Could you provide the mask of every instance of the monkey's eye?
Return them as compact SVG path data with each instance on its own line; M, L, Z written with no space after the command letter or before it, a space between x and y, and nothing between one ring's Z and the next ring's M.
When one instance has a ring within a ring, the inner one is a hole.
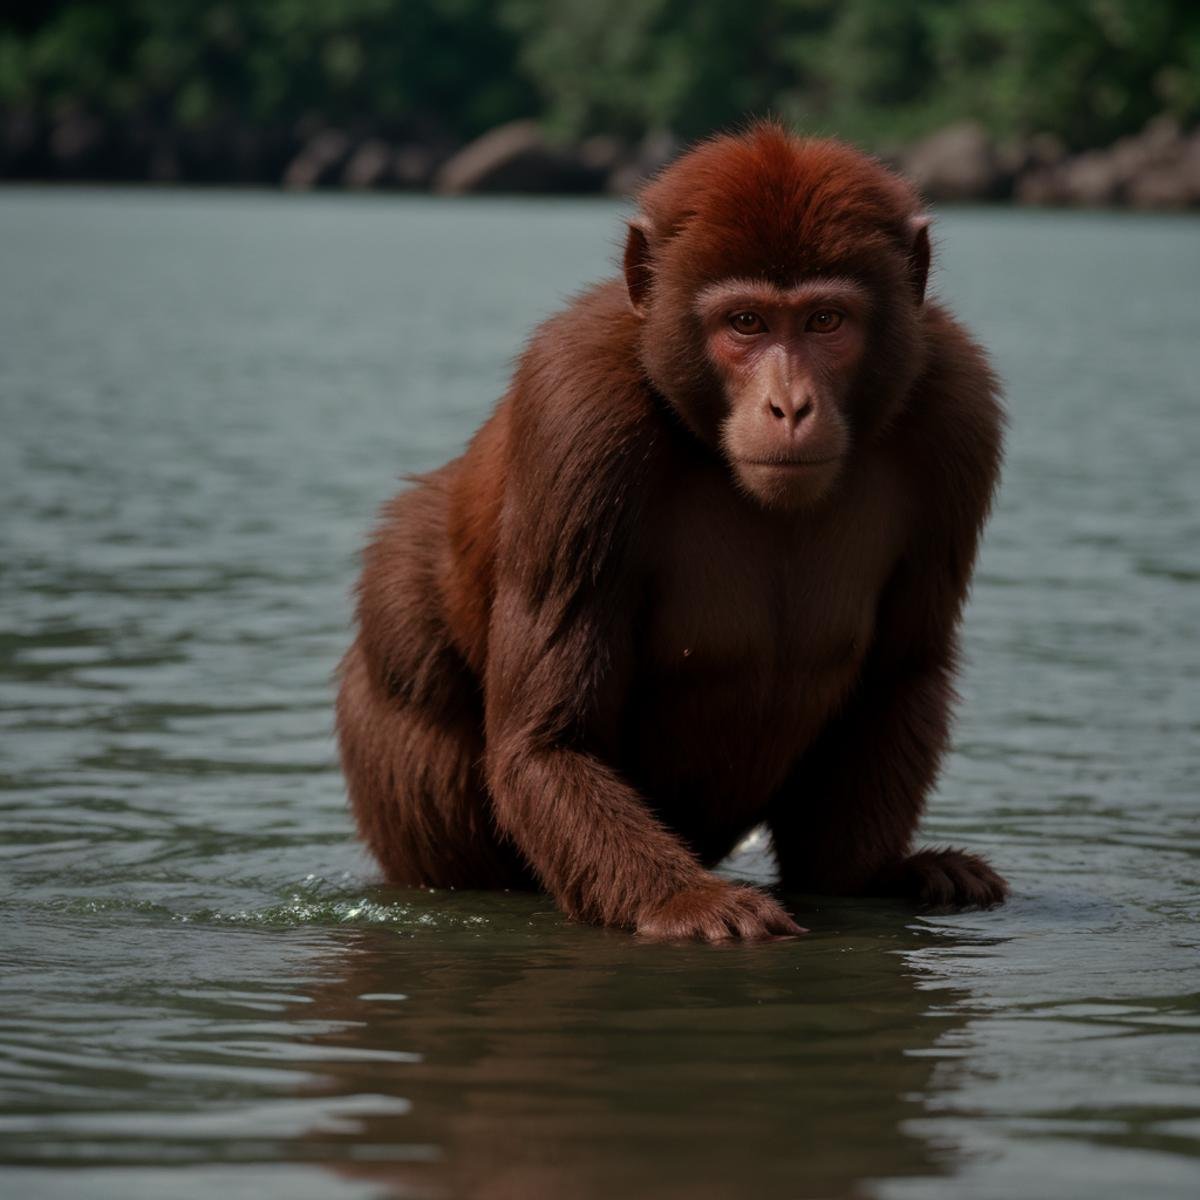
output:
M843 319L842 314L834 310L819 310L811 315L806 324L806 331L821 333L833 332L841 326Z
M734 313L730 318L730 324L735 331L744 335L751 335L766 332L766 324L758 314L748 311Z

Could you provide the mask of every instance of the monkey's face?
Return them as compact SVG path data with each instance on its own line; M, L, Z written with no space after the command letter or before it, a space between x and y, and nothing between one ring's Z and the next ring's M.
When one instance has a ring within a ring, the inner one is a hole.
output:
M725 395L718 431L720 447L739 487L769 508L803 509L821 499L833 486L851 449L847 406L866 347L871 298L861 285L846 279L814 279L786 290L757 279L728 279L704 288L695 299L695 314L702 328L706 356Z
M811 248L803 239L778 236L757 235L733 252L730 242L747 223L732 222L727 218L707 224L694 216L677 232L661 236L645 214L631 220L623 265L629 301L640 324L638 354L648 378L696 436L726 459L735 485L762 505L781 510L801 510L825 498L847 466L853 443L868 441L884 428L910 389L924 361L920 316L929 261L927 221L919 215L896 221L906 232L899 243L894 230L829 226Z

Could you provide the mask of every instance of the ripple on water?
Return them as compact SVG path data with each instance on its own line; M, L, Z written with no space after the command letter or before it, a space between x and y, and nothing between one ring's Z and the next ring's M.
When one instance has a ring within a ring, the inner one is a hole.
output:
M542 897L386 889L352 837L332 740L331 679L347 636L357 552L377 508L403 473L428 469L459 450L503 385L510 356L536 317L609 266L615 205L495 202L451 206L416 199L0 190L0 276L22 284L0 290L0 512L0 1164L13 1194L322 1196L434 1193L597 1196L837 1195L1193 1198L1200 1147L1200 835L1197 812L1200 447L1195 412L1197 243L1194 222L989 211L941 214L939 287L992 346L1013 410L1005 479L964 628L963 714L923 838L982 849L1013 882L1013 901L997 912L915 916L900 904L800 898L807 939L763 947L656 947L567 923ZM763 883L773 868L761 836L728 869Z

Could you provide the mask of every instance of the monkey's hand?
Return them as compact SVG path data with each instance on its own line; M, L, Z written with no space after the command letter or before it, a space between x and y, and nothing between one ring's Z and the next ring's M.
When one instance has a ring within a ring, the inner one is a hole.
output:
M939 909L986 908L1002 903L1008 895L1008 884L983 858L960 849L947 848L921 850L884 868L873 881L870 889L874 894L911 897L923 904Z
M758 940L799 935L808 931L797 924L777 902L753 887L729 883L714 876L698 885L678 892L640 913L637 923L638 934L651 939L664 941L695 940L714 942L735 939Z

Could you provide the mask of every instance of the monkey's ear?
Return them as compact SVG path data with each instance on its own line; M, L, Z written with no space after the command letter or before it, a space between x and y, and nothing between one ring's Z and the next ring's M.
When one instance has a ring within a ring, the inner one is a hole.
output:
M931 256L929 233L930 217L921 213L910 218L908 224L909 240L909 264L910 280L918 305L923 303L925 295Z
M641 214L629 220L628 232L623 261L624 276L631 305L635 313L640 317L645 315L645 307L653 276L651 261L650 238L653 231L650 221Z

